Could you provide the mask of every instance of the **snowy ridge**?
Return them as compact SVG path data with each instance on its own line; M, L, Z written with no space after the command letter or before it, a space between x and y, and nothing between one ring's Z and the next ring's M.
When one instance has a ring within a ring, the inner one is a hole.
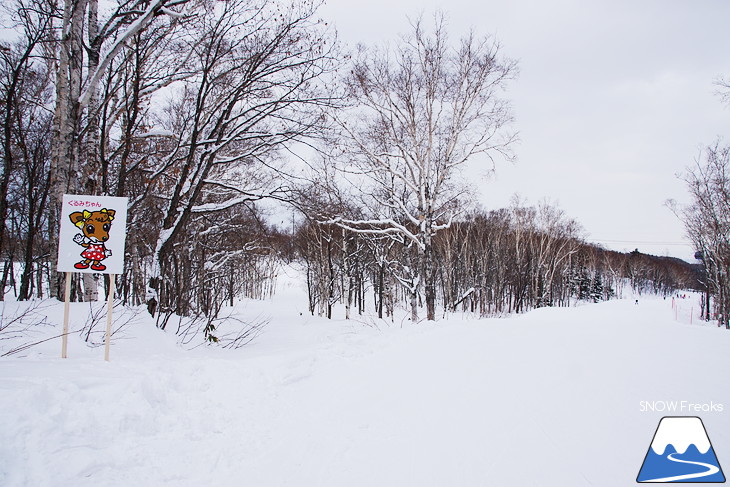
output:
M674 417L667 417L662 419L652 442L651 447L657 455L663 455L667 446L671 444L679 454L685 453L691 444L695 445L701 454L705 454L710 449L711 445L700 418Z

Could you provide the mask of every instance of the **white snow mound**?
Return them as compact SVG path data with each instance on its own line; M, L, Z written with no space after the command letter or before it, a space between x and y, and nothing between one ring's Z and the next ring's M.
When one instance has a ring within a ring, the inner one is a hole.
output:
M666 448L671 443L679 454L684 453L691 444L694 444L703 455L710 449L711 444L699 417L665 417L661 421L651 445L651 447L657 455L663 455Z

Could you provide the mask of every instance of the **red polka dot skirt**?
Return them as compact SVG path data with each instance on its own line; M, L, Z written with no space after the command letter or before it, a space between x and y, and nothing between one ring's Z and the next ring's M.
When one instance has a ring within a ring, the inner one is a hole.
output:
M81 253L81 257L95 261L102 261L105 257L105 246L102 244L89 244L88 248Z

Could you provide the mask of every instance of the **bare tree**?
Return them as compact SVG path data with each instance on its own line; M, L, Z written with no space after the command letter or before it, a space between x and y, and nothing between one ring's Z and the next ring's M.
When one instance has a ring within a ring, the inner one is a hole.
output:
M693 167L688 169L682 177L687 185L692 201L690 205L682 207L670 201L669 205L684 223L687 235L697 248L706 267L708 284L715 299L715 309L719 322L730 328L730 147L718 143L705 149L704 157L698 158Z
M398 235L417 249L417 261L409 268L412 291L412 315L417 317L415 294L423 287L428 320L435 319L435 276L433 238L436 232L449 226L457 211L458 201L462 191L457 183L460 168L480 154L490 160L498 155L510 157L509 148L515 137L504 130L512 118L508 104L501 96L501 91L516 72L516 62L501 57L499 44L491 38L477 38L473 33L463 38L454 46L450 45L443 16L437 15L430 33L421 19L412 24L412 32L394 49L361 49L345 82L353 105L350 117L342 119L341 125L349 140L348 155L352 164L345 171L364 191L366 199L375 200L368 206L380 209L368 219L352 220L341 217L331 220L339 225L356 232Z
M563 274L571 256L577 253L579 249L580 228L577 222L566 217L564 211L544 200L538 205L537 210L534 235L532 239L533 277L532 289L534 302L537 307L551 305L555 302L554 287L556 276Z
M175 294L167 292L177 245L185 243L188 225L195 215L203 215L213 225L217 215L231 208L264 198L281 196L285 188L277 170L277 152L288 145L318 134L323 122L323 110L333 101L320 80L333 66L333 41L325 24L314 17L318 4L304 0L291 3L242 0L227 0L211 4L199 18L196 44L190 46L196 75L180 82L178 94L161 119L164 128L175 135L176 145L167 157L161 159L150 175L147 196L159 197L162 224L153 252L154 263L150 283L157 292L162 306L173 311L177 306Z
M176 20L186 15L182 9L189 0L126 0L119 2L106 19L99 20L99 0L64 0L60 23L51 34L59 36L56 40L56 92L51 175L51 206L50 237L53 249L57 244L57 212L65 192L82 190L96 192L94 182L97 175L98 153L99 107L102 103L98 94L99 85L113 63L124 49L127 42L154 22L160 22L162 18ZM52 252L52 272L51 295L60 296L63 276L55 276L55 256ZM84 167L80 165L81 155L92 157ZM88 154L82 152L86 146Z
M27 140L28 132L39 127L30 127L33 123L30 119L37 119L39 111L45 110L42 104L43 96L34 98L33 95L41 95L48 83L47 72L38 60L43 54L43 43L48 40L48 36L56 10L53 2L43 1L32 4L23 0L18 0L7 7L10 20L17 25L18 37L13 43L0 45L0 98L2 102L2 129L1 136L3 162L0 174L0 249L0 255L5 255L6 233L5 223L8 217L9 190L13 173L24 163L22 153L23 145L18 139Z
M0 139L3 160L0 175L0 253L6 260L2 278L3 289L8 278L14 279L12 262L17 259L24 263L20 286L19 299L27 299L31 296L34 271L41 269L40 262L36 257L42 252L43 244L44 215L48 188L49 128L50 73L44 60L44 55L48 47L49 33L56 10L55 3L46 1L31 3L24 0L18 0L2 6L7 19L15 24L17 37L10 43L0 46L0 99L2 103L2 129Z

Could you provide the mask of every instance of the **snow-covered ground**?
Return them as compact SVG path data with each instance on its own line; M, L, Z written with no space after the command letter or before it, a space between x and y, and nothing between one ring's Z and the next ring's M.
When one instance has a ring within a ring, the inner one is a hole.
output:
M89 348L75 334L69 344L69 359L60 359L60 338L0 360L0 486L483 486L612 486L633 484L660 418L666 415L701 416L721 464L730 465L730 393L725 378L730 350L730 332L708 325L688 322L691 299L682 300L684 314L674 312L670 299L641 297L638 306L633 299L561 309L541 309L513 318L481 320L466 317L402 326L369 319L329 320L308 316L304 291L286 279L272 301L241 303L239 316L271 321L255 342L237 351L203 346L189 351L176 344L176 336L158 330L141 314L114 337L109 364L103 361L103 347ZM88 314L88 305L78 304L72 309L74 318ZM675 412L650 410L663 407L665 401L678 401ZM60 331L49 324L47 335ZM46 311L56 317L59 306ZM12 344L0 341L4 351Z

